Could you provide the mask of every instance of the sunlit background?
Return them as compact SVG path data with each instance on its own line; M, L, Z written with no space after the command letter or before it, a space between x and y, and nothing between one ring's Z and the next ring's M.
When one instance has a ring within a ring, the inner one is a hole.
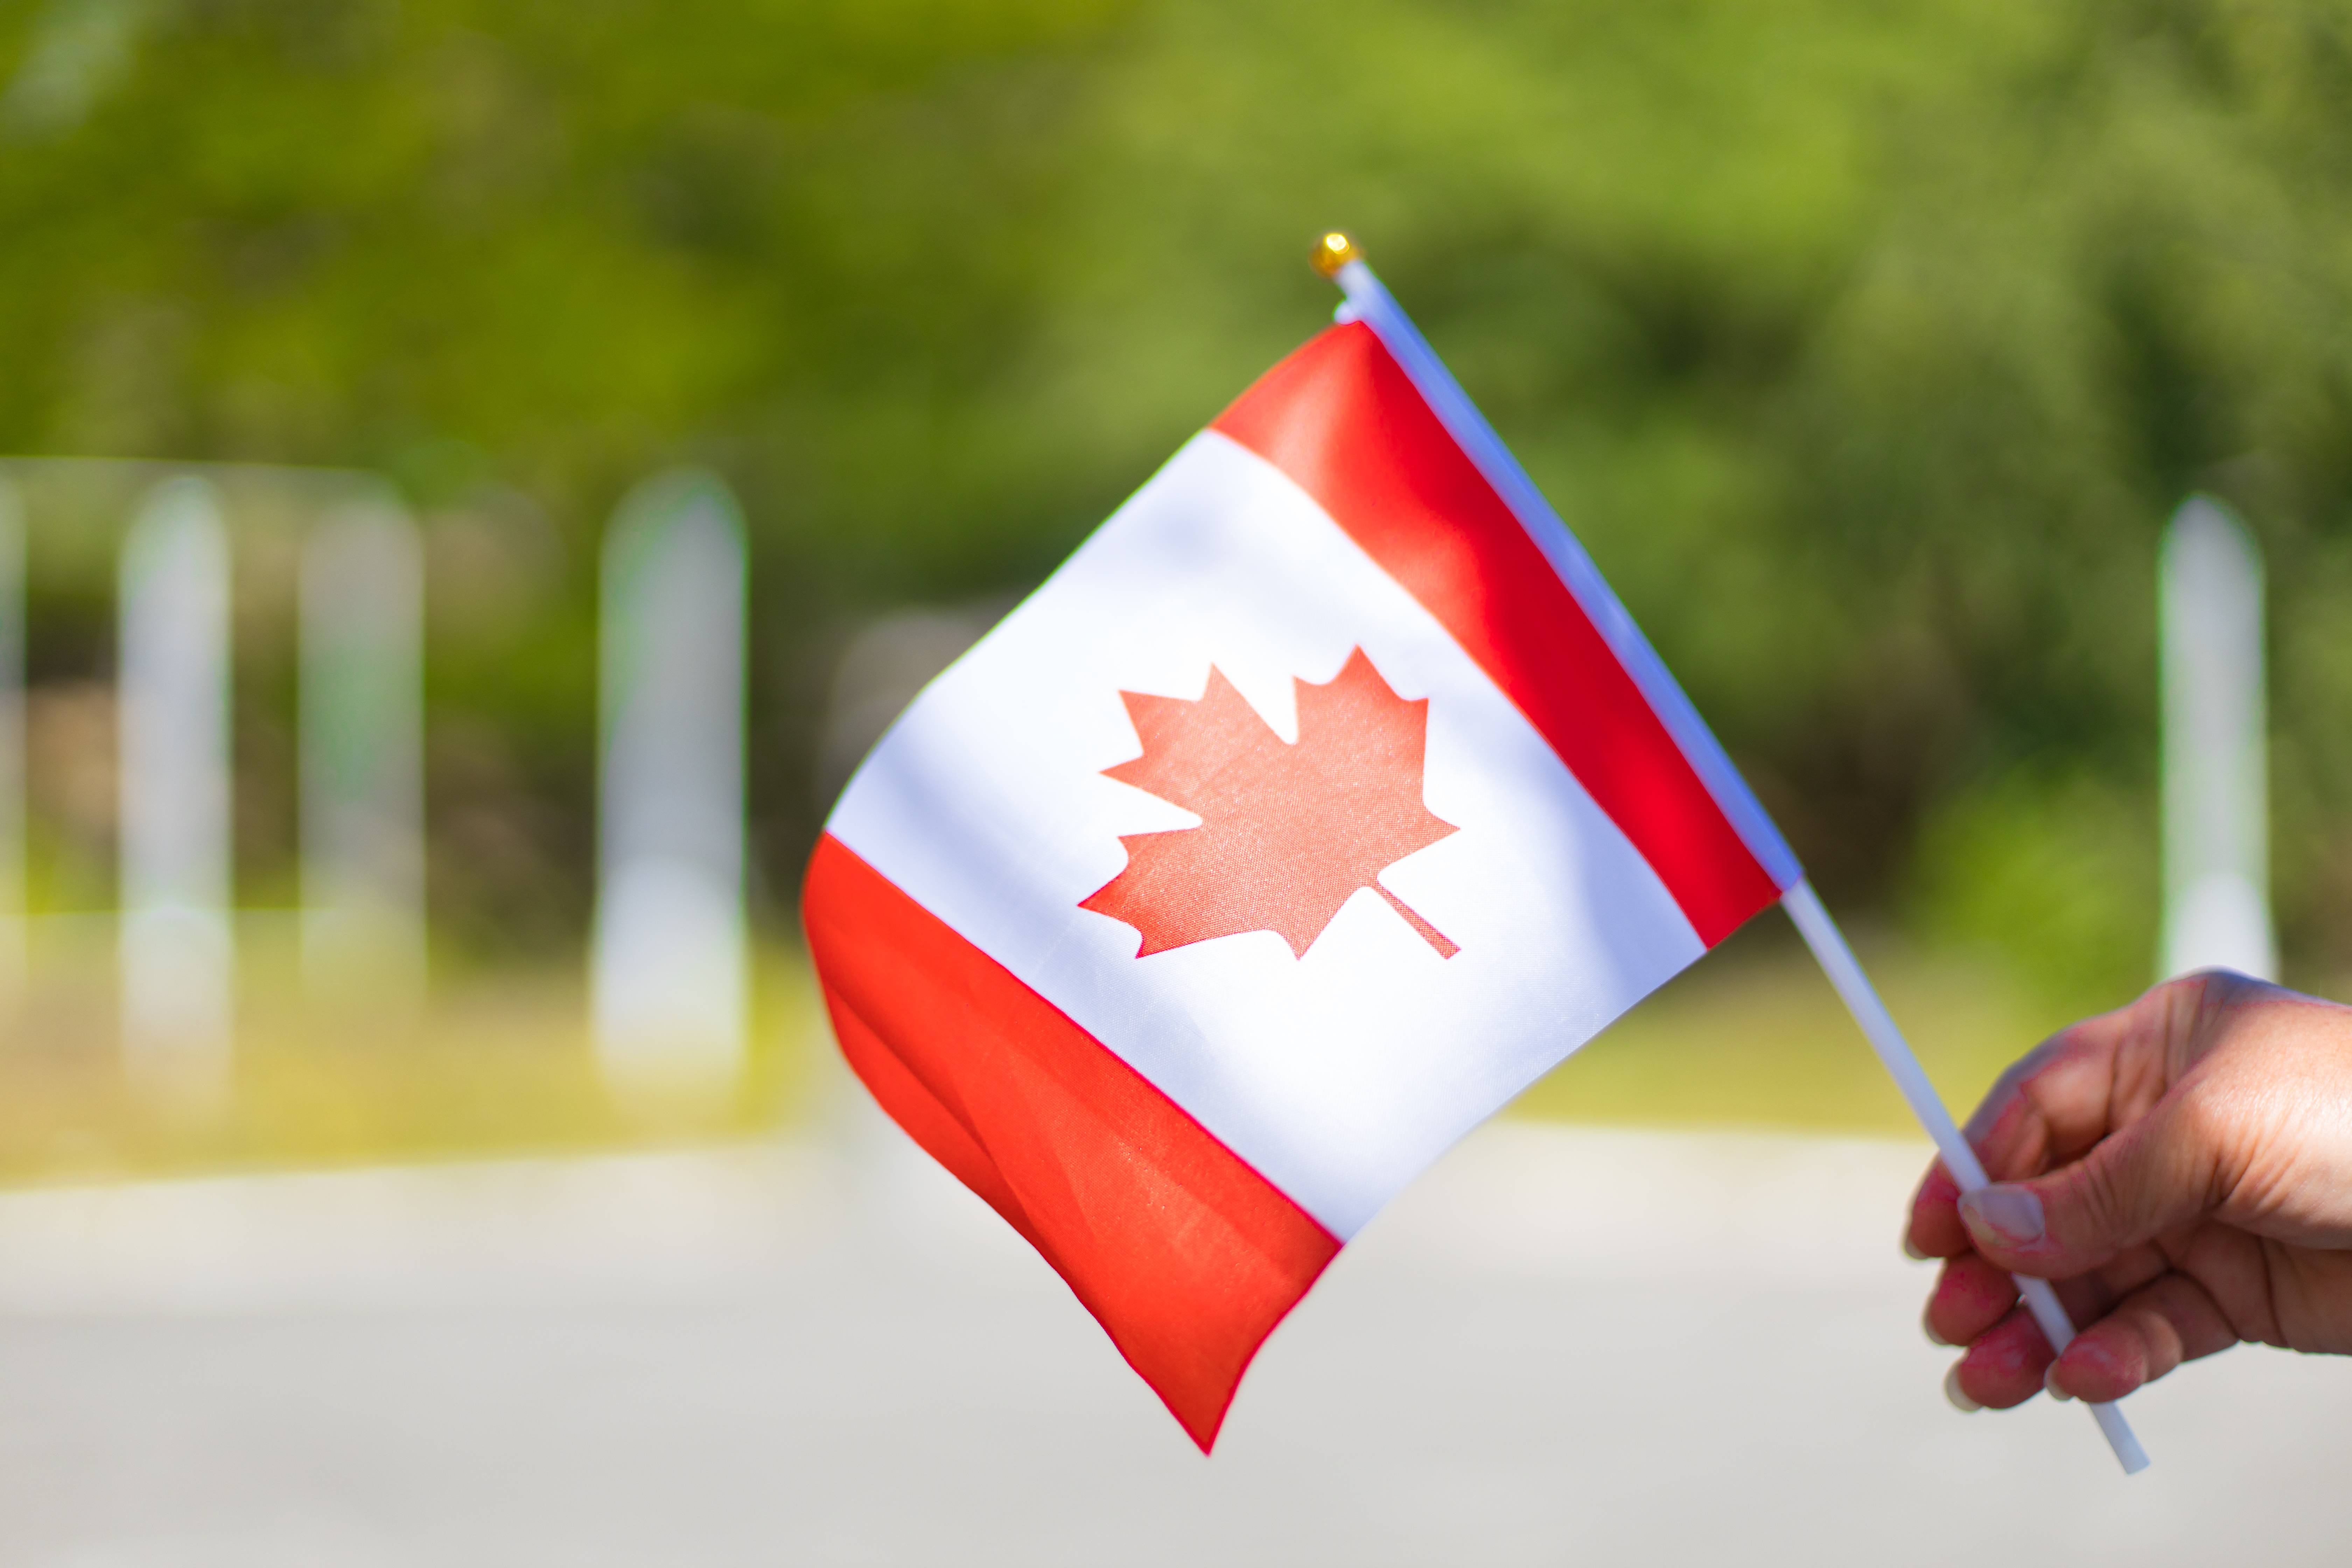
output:
M2352 7L2193 0L1229 4L1229 0L0 0L0 517L22 540L22 708L21 913L0 910L0 1181L19 1187L512 1157L704 1150L719 1161L882 1137L832 1064L794 914L801 869L833 797L895 711L1253 378L1328 321L1334 292L1304 262L1314 235L1345 225L1567 518L1771 809L1957 1106L2049 1027L2130 996L2158 973L2161 895L2158 559L2167 518L2200 492L2242 519L2267 566L2270 893L2284 978L2332 995L2352 981ZM141 1047L126 979L127 539L194 494L218 526L227 643L224 1005L215 1037ZM1905 1136L1904 1108L1775 913L1534 1088L1513 1113L1530 1121ZM629 929L740 919L741 964L701 980L736 1002L680 1022L668 1071L659 994L628 1022L591 962L616 928L615 766L631 684L717 668L740 679L742 835L699 860L741 912L661 882ZM742 628L647 677L614 649L682 624L629 598L653 537L691 513L715 539L698 605L740 604ZM351 861L384 918L341 959L320 954L337 897L320 756L391 755L355 798L394 837ZM394 541L345 603L312 583L321 537L364 513ZM334 675L331 633L381 611L394 627L379 675Z

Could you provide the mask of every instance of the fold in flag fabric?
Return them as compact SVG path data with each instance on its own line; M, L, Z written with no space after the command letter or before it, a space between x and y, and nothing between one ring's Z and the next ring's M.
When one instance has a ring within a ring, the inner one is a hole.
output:
M1520 503L1438 390L1417 335L1349 321L1283 361L1189 444L1034 595L920 696L854 777L814 853L803 898L807 936L842 1051L884 1109L1050 1261L1205 1452L1257 1347L1351 1236L1438 1154L1605 1025L1792 886L1800 874L1736 773L1556 516Z

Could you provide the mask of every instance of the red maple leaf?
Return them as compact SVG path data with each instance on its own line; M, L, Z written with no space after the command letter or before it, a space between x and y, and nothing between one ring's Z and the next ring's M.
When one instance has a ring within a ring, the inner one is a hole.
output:
M1125 869L1079 905L1134 926L1144 938L1138 957L1241 931L1274 931L1301 957L1358 889L1373 889L1442 955L1450 958L1459 948L1378 882L1379 873L1393 862L1458 830L1428 812L1422 801L1427 700L1401 700L1359 647L1328 684L1296 681L1299 741L1286 744L1214 666L1198 701L1121 692L1144 754L1104 772L1202 816L1200 827L1120 837L1129 858Z

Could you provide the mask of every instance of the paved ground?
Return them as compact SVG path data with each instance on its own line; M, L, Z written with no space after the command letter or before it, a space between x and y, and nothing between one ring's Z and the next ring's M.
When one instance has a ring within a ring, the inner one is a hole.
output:
M1500 1128L1476 1136L1354 1246L1262 1355L1213 1459L1201 1459L1049 1274L985 1211L872 1127L829 1147L20 1194L0 1198L0 1563L17 1568L825 1564L1958 1563L2339 1563L2351 1558L2352 1365L2240 1350L2131 1402L2157 1468L2125 1481L2078 1409L1959 1417L1937 1392L1942 1360L1914 1327L1925 1276L1893 1247L1900 1200L1921 1156L1904 1145Z

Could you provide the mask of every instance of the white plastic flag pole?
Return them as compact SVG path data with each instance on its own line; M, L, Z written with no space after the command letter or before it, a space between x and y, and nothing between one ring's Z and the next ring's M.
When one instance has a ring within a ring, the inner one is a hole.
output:
M1521 521L1643 692L1736 829L1785 893L1781 900L1964 1193L1988 1184L1987 1175L1777 831L1689 700L1574 536L1345 235L1333 232L1318 243L1313 264L1347 295L1338 319L1371 327L1462 448ZM2021 1297L2053 1346L2062 1350L2074 1335L2072 1323L2047 1281L2018 1276ZM2126 1473L2137 1473L2150 1462L2119 1409L2108 1403L2089 1407Z
M1932 1142L1963 1194L1989 1185L1988 1175L1808 881L1801 881L1782 897L1783 905ZM2048 1280L2015 1275L2021 1298L2054 1351L2063 1351L2074 1335L2074 1325ZM2126 1474L2145 1468L2150 1461L2117 1405L2109 1403L2090 1405L2090 1409Z

